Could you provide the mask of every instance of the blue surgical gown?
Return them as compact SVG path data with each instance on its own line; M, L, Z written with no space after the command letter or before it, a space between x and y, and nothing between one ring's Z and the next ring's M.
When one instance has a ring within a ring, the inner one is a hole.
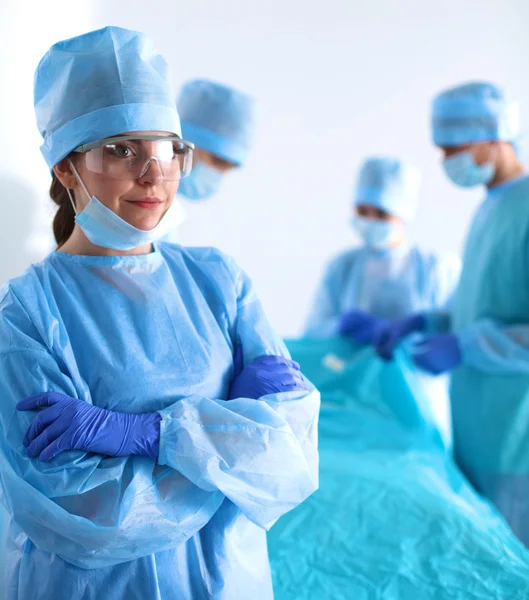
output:
M474 217L466 243L461 280L454 304L452 319L453 329L459 336L464 364L453 372L451 390L455 456L460 466L476 488L494 502L523 542L529 546L529 177L522 177L491 190Z
M0 499L11 515L6 552L7 580L4 587L6 600L197 599L273 598L264 530L317 489L317 426L320 394L315 390L268 395L258 400L244 399L226 401L233 372L232 358L235 345L242 345L245 363L267 354L287 355L286 348L270 327L249 279L230 258L213 249L190 249L161 242L151 254L125 257L77 256L56 252L5 286L0 295ZM21 440L35 413L16 412L16 402L28 396L50 390L62 392L108 409L133 413L159 411L162 417L159 462L142 457L112 458L90 453L66 451L47 464L27 457Z
M442 257L409 245L403 245L397 248L383 251L372 250L365 247L349 250L335 258L328 267L314 301L313 308L308 318L305 336L316 338L337 336L341 316L348 311L355 309L365 311L379 318L394 319L405 317L411 313L435 309L441 311L433 323L444 323L447 319L461 268L459 259L453 255ZM421 378L430 398L431 407L448 449L451 445L451 424L447 377L437 378L421 373Z
M346 251L334 259L329 265L314 300L313 307L308 319L305 333L307 337L330 337L338 334L339 321L343 314L354 309L365 311L379 318L398 319L415 312L448 307L456 287L460 271L460 261L454 256L441 257L406 244L395 249L380 251L362 247Z

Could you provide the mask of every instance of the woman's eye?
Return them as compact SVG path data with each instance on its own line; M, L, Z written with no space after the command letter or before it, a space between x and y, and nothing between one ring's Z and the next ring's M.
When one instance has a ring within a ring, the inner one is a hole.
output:
M106 147L111 153L117 157L122 158L128 158L134 155L132 148L126 145L118 144L114 144L106 146Z

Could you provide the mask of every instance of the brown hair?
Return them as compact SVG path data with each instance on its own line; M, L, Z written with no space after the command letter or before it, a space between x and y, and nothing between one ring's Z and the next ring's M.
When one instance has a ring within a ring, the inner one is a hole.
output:
M54 236L59 247L65 243L69 238L73 231L75 223L75 213L66 189L53 172L50 190L50 196L52 200L58 207L56 214L53 221L53 230Z

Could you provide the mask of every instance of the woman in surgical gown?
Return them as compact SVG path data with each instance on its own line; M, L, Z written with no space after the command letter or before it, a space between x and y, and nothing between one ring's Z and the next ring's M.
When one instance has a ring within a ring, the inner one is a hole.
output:
M448 310L459 278L460 264L458 258L452 255L442 257L411 244L406 240L405 226L413 220L416 210L421 176L415 168L397 159L386 157L374 157L366 160L360 171L355 194L355 203L352 225L362 239L363 245L345 251L330 262L314 300L313 307L308 319L305 332L306 337L318 337L347 336L362 344L375 344L387 325L408 316L432 309ZM436 399L431 406L448 441L450 437L449 412L446 381L436 381L428 377L427 382L431 397Z
M173 224L171 206L180 177L188 173L191 144L181 140L179 121L164 61L144 35L113 26L55 44L41 61L35 77L35 104L44 157L54 173L51 195L60 206L53 226L59 249L2 288L0 298L0 498L10 515L2 592L7 600L272 598L265 529L317 489L317 437L318 393L288 357L285 347L271 329L249 279L230 258L212 248L185 248L159 241Z

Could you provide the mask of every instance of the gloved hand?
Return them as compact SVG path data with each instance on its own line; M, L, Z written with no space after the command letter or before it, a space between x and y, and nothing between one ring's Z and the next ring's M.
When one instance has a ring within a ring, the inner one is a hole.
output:
M379 336L385 327L387 322L385 320L379 319L366 312L358 310L350 310L341 317L339 325L339 335L346 337L351 337L356 341L363 344L375 344Z
M414 332L423 331L426 327L426 317L421 313L416 313L405 318L389 322L382 331L376 343L376 351L383 360L391 360L395 349L402 339Z
M158 459L161 416L157 413L133 414L110 411L59 393L47 392L23 400L17 404L17 410L24 411L44 408L35 418L26 432L23 442L27 449L27 455L31 457L40 456L40 461L49 461L61 452L68 450L81 450L111 456L122 456L137 455L146 456L154 460Z
M242 369L239 375L234 378L229 395L230 400L237 398L247 398L258 399L265 395L282 392L299 391L308 391L307 385L300 371L299 363L280 356L265 356L257 359Z
M414 346L412 357L416 365L422 369L436 375L450 371L460 365L462 357L459 341L456 335L452 334L438 334L429 337L423 340Z

